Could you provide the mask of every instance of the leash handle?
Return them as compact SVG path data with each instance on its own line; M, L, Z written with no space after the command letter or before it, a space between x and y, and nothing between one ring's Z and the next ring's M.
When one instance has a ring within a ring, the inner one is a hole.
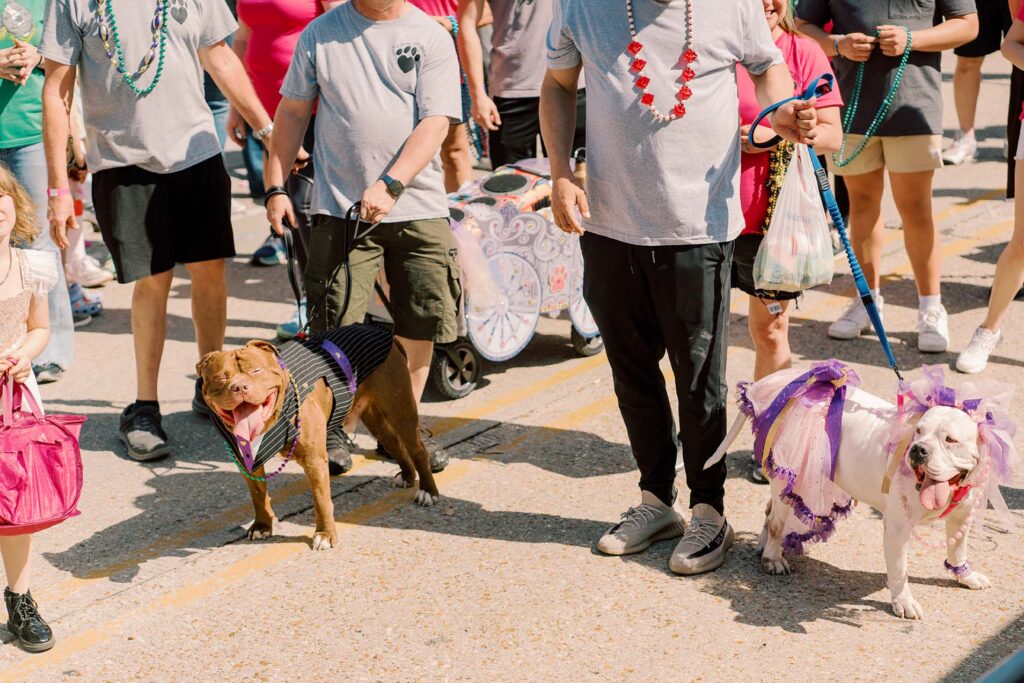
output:
M808 145L812 165L824 205L829 214L838 233L849 263L858 293L889 363L890 367L896 375L901 387L905 384L889 341L880 315L863 272L848 237L844 220L829 182L827 174L812 146ZM783 138L777 135L771 140L764 143L757 143L754 135L762 120L786 104L796 100L807 100L831 92L834 82L834 76L827 72L807 85L803 93L776 103L765 109L755 118L748 135L748 141L753 147L760 148L775 147Z

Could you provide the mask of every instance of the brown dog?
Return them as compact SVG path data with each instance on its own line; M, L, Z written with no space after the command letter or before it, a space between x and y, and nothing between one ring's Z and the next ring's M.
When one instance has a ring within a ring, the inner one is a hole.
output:
M329 333L289 342L278 348L266 341L253 340L238 350L207 353L196 366L203 383L203 396L223 426L222 432L244 446L247 440L255 450L271 433L289 431L279 452L283 457L294 448L292 459L302 467L310 484L315 510L314 550L328 549L338 544L329 479L326 440L328 425L337 425L352 409L397 462L402 470L395 478L395 485L413 487L419 474L420 488L415 499L420 506L431 506L440 498L428 461L428 455L419 436L417 405L412 390L405 352L399 344L369 326L352 326L331 332L346 334L339 346L366 348L366 334L378 344L377 359L366 376L358 376L360 368L345 367L358 377L330 373L339 369L321 345ZM255 520L247 532L250 539L264 539L272 536L274 516L266 483L246 478L255 509ZM298 408L299 428L294 429L294 419L284 414L289 407ZM293 374L307 379L322 374L319 379L297 386ZM353 396L335 396L349 392L340 386L357 387ZM257 477L265 476L262 464L252 472ZM349 385L339 385L337 375L349 379ZM289 421L274 428L282 418ZM277 452L276 441L269 444Z

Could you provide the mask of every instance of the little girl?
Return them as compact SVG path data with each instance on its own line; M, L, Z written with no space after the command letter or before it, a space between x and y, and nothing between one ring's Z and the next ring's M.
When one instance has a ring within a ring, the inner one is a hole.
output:
M0 164L0 374L6 382L8 372L18 384L26 386L41 405L32 368L32 360L44 350L50 338L47 293L58 283L57 259L51 253L14 248L11 243L30 244L41 229L36 224L36 212L26 191L6 168ZM31 534L15 536L0 536L0 551L8 584L3 593L8 615L7 628L24 650L31 652L41 652L52 648L55 642L51 629L38 613L36 604L29 591Z

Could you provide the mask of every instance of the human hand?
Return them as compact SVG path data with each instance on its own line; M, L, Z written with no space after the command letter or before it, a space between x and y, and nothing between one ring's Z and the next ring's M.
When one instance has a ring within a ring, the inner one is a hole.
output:
M276 194L266 201L266 213L267 219L276 235L281 236L284 234L285 220L289 229L295 229L297 222L292 202L289 196L285 194Z
M577 217L577 212L585 218L590 218L588 198L582 184L577 178L570 176L555 179L552 188L551 202L553 217L557 227L565 233L582 235L585 231Z
M9 372L16 383L21 384L27 380L31 371L31 360L24 352L16 350L12 352L5 358L0 358L0 376Z
M240 146L244 147L247 136L247 130L245 122L238 110L231 106L226 119L226 131L229 138Z
M908 45L908 33L902 26L884 25L877 28L879 33L878 40L880 48L883 54L887 56L897 57L903 55L907 49Z
M19 85L23 84L25 80L38 61L38 57L35 52L35 48L31 46L26 46L32 50L32 57L24 45L16 43L13 47L0 50L0 78L13 82Z
M292 168L292 173L296 174L310 163L310 153L300 146L297 156Z
M740 132L741 149L743 153L752 154L756 154L769 152L774 147L756 147L750 144L749 139L751 125L741 125ZM755 140L760 143L765 143L774 138L776 134L771 128L764 126L759 126L755 132Z
M31 44L12 37L17 48L21 48L23 58L25 62L22 68L19 85L23 85L28 79L34 69L39 66L42 60L37 47Z
M789 141L808 145L812 145L817 137L817 124L816 97L808 100L795 100L788 103L776 110L772 117L772 126L776 133Z
M372 223L377 223L383 220L393 208L396 202L395 198L391 196L382 180L378 180L365 191L361 199L360 216L362 220Z
M472 117L481 128L492 132L497 130L501 125L501 119L496 106L492 99L484 93L472 98L471 113Z
M67 237L67 229L74 229L78 227L74 212L74 201L70 194L48 198L48 219L53 241L61 250L70 247Z
M839 54L847 59L859 62L863 62L868 60L878 40L877 38L861 33L851 33L843 36L838 42Z

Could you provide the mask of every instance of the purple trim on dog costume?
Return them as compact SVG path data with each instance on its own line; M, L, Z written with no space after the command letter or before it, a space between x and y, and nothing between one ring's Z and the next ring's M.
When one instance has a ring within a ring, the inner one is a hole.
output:
M965 578L973 573L973 570L969 561L968 561L956 566L950 564L948 560L944 560L944 567L959 579Z
M354 397L357 390L357 382L355 373L348 358L339 347L329 340L324 340L320 346L327 351L339 366L344 374L349 388L350 396Z

